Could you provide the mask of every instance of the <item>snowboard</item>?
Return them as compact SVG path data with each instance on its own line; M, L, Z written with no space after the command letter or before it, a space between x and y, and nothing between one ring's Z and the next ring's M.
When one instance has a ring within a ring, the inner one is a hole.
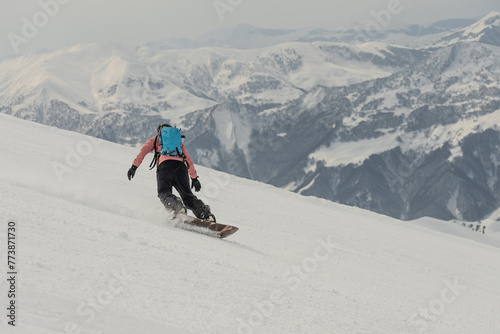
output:
M193 217L187 215L182 213L176 213L174 216L174 220L176 220L179 224L194 227L200 228L203 230L207 230L213 232L214 235L221 238L225 238L233 234L238 231L238 228L234 226L217 223L207 221Z

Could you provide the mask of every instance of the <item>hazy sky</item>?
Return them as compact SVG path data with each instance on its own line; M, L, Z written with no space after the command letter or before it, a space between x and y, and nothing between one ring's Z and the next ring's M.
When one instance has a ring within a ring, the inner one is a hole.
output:
M299 0L134 0L2 0L0 15L0 56L17 53L21 54L44 48L55 49L84 42L109 41L137 45L153 40L174 37L184 37L195 38L208 31L223 27L246 23L268 28L300 28L316 26L331 28L344 24L371 19L373 12L378 13L392 6L398 9L389 24L401 22L416 23L428 23L449 18L481 16L491 11L500 11L500 0L494 0Z

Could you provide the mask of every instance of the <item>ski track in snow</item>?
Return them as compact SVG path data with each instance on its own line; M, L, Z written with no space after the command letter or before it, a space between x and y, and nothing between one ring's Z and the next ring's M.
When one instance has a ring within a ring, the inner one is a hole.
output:
M0 255L6 256L6 223L14 219L18 228L18 326L14 329L2 320L1 333L347 333L500 333L500 287L500 245L498 233L468 239L462 228L450 223L444 229L428 221L404 222L356 208L340 205L316 198L304 197L260 183L241 179L197 166L203 188L199 196L211 207L219 222L238 226L241 230L224 240L176 228L169 223L156 196L155 173L142 164L132 181L126 180L126 171L139 151L0 114L0 221ZM70 149L80 152L85 145L92 148L59 180L53 168L55 161L64 165ZM2 279L0 286L2 305L6 305L7 281Z

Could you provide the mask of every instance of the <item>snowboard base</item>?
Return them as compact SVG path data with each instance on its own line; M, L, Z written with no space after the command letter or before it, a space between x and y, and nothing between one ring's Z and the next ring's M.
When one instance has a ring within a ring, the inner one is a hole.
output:
M225 238L233 234L238 231L238 228L234 226L211 222L206 221L198 218L192 217L182 213L176 213L172 218L180 224L181 229L183 225L197 228L201 229L199 231L202 233L207 230L211 232L210 234L220 238ZM192 230L197 231L196 228Z

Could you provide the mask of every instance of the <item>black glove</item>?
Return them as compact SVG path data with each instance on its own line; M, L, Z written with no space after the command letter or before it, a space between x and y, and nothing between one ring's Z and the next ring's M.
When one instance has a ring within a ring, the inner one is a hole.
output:
M195 188L195 192L199 192L201 189L201 184L199 180L198 181L198 177L194 178L192 178L192 184L191 189Z
M127 175L129 180L131 180L134 176L137 169L137 166L133 165L132 165L130 169L128 170Z

